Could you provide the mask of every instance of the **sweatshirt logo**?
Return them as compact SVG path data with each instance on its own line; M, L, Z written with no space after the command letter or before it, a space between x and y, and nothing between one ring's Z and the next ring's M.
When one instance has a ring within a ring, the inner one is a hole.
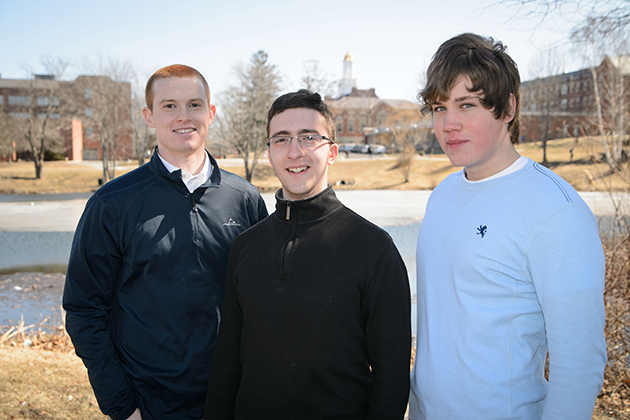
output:
M231 218L225 223L223 223L223 226L236 226L234 227L242 226L240 225L242 224L238 223Z
M477 228L477 235L480 235L482 239L483 238L487 232L487 226L481 225Z

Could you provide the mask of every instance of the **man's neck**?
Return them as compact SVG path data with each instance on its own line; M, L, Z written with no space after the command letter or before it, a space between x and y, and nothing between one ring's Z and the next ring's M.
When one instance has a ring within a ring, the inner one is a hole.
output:
M162 153L158 146L158 153L160 157L170 164L192 175L197 175L203 168L206 157L205 149L201 149L187 156L183 156L166 153Z

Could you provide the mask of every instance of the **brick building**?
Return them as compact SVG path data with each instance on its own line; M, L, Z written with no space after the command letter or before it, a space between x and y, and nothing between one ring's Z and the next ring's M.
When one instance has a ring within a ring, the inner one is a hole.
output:
M418 105L406 100L394 99L380 99L376 94L374 88L362 90L357 88L357 83L354 77L353 58L349 51L343 61L343 77L339 83L339 92L335 98L327 98L327 102L333 113L336 125L337 139L339 143L370 144L383 144L389 146L392 140L390 125L399 120L403 120L410 125L421 123L422 117Z
M615 114L623 111L628 101L627 85L630 74L630 57L606 57L594 70L587 68L572 72L523 82L521 86L521 140L526 141L542 141L544 136L548 139L599 134L597 114L597 100L599 96L603 121L610 122ZM597 79L597 87L593 84Z
M129 82L115 82L108 77L98 76L80 76L73 81L60 81L49 75L37 75L32 79L0 79L0 117L17 126L22 125L20 121L33 121L33 126L40 126L46 120L46 132L50 150L70 160L100 160L103 156L103 144L117 151L107 151L118 160L122 160L134 158L134 150L131 132L131 86ZM19 139L19 130L10 134L6 132L0 134L5 136L12 135L14 139L0 139L1 143L14 145L11 154L5 154L4 159L30 158L30 147Z

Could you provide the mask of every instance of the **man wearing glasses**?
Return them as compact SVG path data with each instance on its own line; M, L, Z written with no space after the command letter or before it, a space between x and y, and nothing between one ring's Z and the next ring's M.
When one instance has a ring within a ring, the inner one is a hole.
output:
M282 185L276 196L276 212L238 237L230 252L223 310L217 345L213 358L204 419L377 419L403 419L408 398L410 346L410 294L406 268L393 242L387 233L350 210L341 203L327 182L328 167L334 163L338 150L332 113L319 94L302 90L280 96L269 110L267 127L269 160Z

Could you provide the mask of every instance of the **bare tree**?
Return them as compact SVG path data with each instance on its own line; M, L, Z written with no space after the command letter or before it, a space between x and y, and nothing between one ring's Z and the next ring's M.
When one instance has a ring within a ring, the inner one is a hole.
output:
M565 19L572 17L581 20L585 15L587 18L579 24L585 27L591 23L608 33L614 29L627 27L630 22L630 2L627 0L608 0L604 1L598 0L506 0L496 3L514 9L518 16L539 20L541 23L551 16L558 15Z
M138 160L139 165L144 164L146 159L150 156L151 152L157 144L157 138L155 134L155 130L148 127L143 117L142 110L145 106L144 92L141 92L138 88L132 90L131 107L131 116L132 132L135 150L135 155Z
M419 123L422 118L420 111L417 109L412 110L407 109L395 111L387 119L386 124L390 131L391 137L391 142L390 147L395 147L399 152L397 166L403 175L405 183L409 181L412 167L417 154L416 147L422 136L422 125Z
M47 75L36 75L33 71L29 71L30 77L26 81L25 94L16 98L10 113L4 113L5 127L11 132L15 133L26 143L35 167L35 179L41 179L43 175L43 164L46 153L50 151L61 152L62 148L59 141L59 131L61 116L59 112L61 88L60 79L68 66L68 62L62 58L42 57L42 64L46 71Z
M561 54L556 48L540 52L532 61L532 81L526 82L527 90L523 89L521 112L523 124L534 141L540 141L543 153L542 165L548 166L547 153L547 143L552 137L552 128L555 120L558 116L560 93L557 79L553 77L564 72ZM527 118L529 116L534 118Z
M98 137L102 150L103 174L103 184L115 177L115 162L119 154L119 148L123 137L132 135L129 116L131 112L131 86L129 81L133 78L134 72L131 64L112 57L97 56L96 58L85 58L81 66L82 71L88 76L79 76L76 81L75 97L78 114L83 116L86 125L90 126Z
M304 74L302 81L303 87L312 92L317 92L325 98L335 95L337 82L331 79L330 75L323 70L320 66L319 61L315 60L306 60L303 62Z
M582 56L591 73L594 95L595 124L598 129L600 140L603 146L606 160L612 172L616 172L621 175L622 164L630 153L625 140L630 125L627 116L627 103L628 99L624 68L626 64L620 61L625 60L624 55L628 54L628 35L624 29L616 28L610 33L601 32L601 28L581 27L572 32L571 39L575 43L576 49ZM606 52L612 53L612 57L605 56Z
M218 132L216 136L224 143L237 150L243 160L245 169L245 179L251 181L257 164L266 147L266 126L268 109L277 96L279 89L280 78L275 66L269 63L267 53L261 50L253 54L248 64L244 67L240 66L235 69L238 83L227 90L223 95L220 110L217 117Z

